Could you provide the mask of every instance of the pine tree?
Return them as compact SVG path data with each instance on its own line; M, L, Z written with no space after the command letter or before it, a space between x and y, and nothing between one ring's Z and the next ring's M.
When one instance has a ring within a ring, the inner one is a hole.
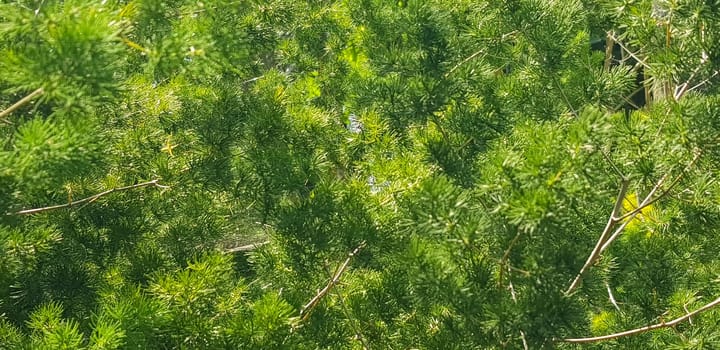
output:
M171 1L142 0L103 2L45 0L0 2L0 326L0 349L86 349L487 348L716 348L719 295L717 254L719 133L720 4L712 1L555 1L545 0L477 1Z

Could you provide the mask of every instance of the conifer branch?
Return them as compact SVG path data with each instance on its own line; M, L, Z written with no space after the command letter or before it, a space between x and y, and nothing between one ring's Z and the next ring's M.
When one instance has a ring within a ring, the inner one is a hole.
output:
M608 282L606 282L606 288L608 293L609 299L613 306L619 311L620 311L620 308L612 292L612 290Z
M686 90L685 93L690 92L696 89L709 82L713 78L719 74L720 74L720 70L716 70L711 76L702 81Z
M256 249L269 243L271 242L269 241L262 241L264 242L259 242L246 245L240 246L235 247L224 250L225 253L232 253L243 252L252 251Z
M446 78L451 74L457 69L463 65L470 61L479 55L484 53L485 49L484 48L482 49L477 51L461 61L451 68L444 76Z
M556 78L553 74L552 79L565 103L566 103L572 114L575 118L578 118L578 114L574 107L572 105L569 99L562 88L557 78Z
M64 204L32 209L27 209L12 213L8 213L5 215L28 215L60 209L66 208L70 208L77 205L86 203L87 204L91 203L102 197L112 193L139 188L151 186L157 187L163 189L170 187L158 183L158 179L154 180L129 186L120 187L107 190L85 198Z
M609 156L604 150L601 150L601 153L605 159L611 166L612 168L618 176L622 179L626 179L626 176L621 172L619 168L613 160Z
M698 151L693 158L681 173L671 182L669 186L660 193L657 197L653 197L654 195L667 178L669 174L665 174L656 184L640 205L633 210L615 219L618 221L626 220L623 223L607 241L601 249L601 253L606 250L613 241L623 232L625 228L636 216L642 212L642 210L668 195L671 190L676 186L687 172L697 161L703 152Z
M606 40L605 60L604 63L604 71L608 72L610 69L612 61L613 55L613 49L615 42L613 38L614 37L614 33L615 32L611 31L607 33Z
M34 91L28 95L24 97L3 111L0 112L0 120L7 123L12 124L11 122L4 118L12 113L35 98L43 94L44 92L43 88L39 88Z
M684 83L677 86L673 95L674 100L679 100L686 92L690 83L695 77L696 75L699 71L702 66L703 65L698 65L693 71L690 75L690 76Z
M332 292L340 299L341 303L340 303L346 318L356 322L351 322L353 329L355 333L355 336L360 342L362 344L363 350L370 350L370 346L362 332L359 325L360 321L351 317L346 301L344 296L336 290L337 291Z
M643 60L639 58L636 54L631 51L625 46L623 45L621 41L616 38L612 32L608 32L608 36L611 38L626 52L639 63L645 67L645 68L650 69L650 66Z
M609 246L624 230L631 221L646 208L669 194L669 193L680 181L687 172L697 161L703 152L698 151L689 163L677 177L671 182L669 186L665 189L656 197L655 194L665 182L669 175L669 173L662 176L641 203L636 208L629 212L622 215L619 214L627 191L628 181L624 178L621 194L616 201L614 210L595 248L569 288L564 292L567 296L576 289L587 269L595 263L600 256ZM607 236L617 223L623 222L609 237Z
M521 235L522 231L518 231L514 238L511 241L508 247L505 251L500 261L500 270L499 274L498 281L499 286L502 286L503 282L503 273L505 269L506 266L509 266L508 263L509 256L511 252L512 249L519 239Z
M338 284L340 278L346 269L353 256L354 256L366 245L366 241L362 241L352 252L351 251L346 259L338 268L333 276L325 287L321 290L307 303L302 308L300 312L300 316L303 321L307 319L314 308L319 302L334 286Z
M668 322L662 322L655 324L622 332L602 336L586 338L574 338L562 339L561 342L574 343L588 343L619 338L642 333L662 328L673 327L680 323L690 319L694 316L710 309L720 304L720 298L718 298L713 301L692 312L687 313L684 315Z
M629 181L626 177L621 180L621 186L612 212L609 218L605 228L601 234L593 250L588 258L571 284L565 292L566 296L570 294L578 287L589 267L593 265L600 256L602 246L603 246L608 239L611 231L618 221L616 219L622 209L622 204L626 195L629 185Z

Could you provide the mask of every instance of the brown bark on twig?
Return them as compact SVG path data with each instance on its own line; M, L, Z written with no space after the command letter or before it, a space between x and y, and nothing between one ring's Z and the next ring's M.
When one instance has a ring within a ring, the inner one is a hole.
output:
M614 34L612 31L607 34L606 41L605 61L604 62L604 71L607 72L609 71L612 63L613 55L613 49L615 42L613 36L614 38Z
M241 246L230 248L223 251L226 253L234 253L252 251L256 249L269 243L271 243L268 241L262 241L264 242L260 242Z
M626 52L633 58L642 65L646 68L649 69L650 67L643 59L639 58L636 54L631 51L618 40L615 36L613 32L608 32L608 36L616 43Z
M624 180L620 193L616 202L615 207L601 236L591 254L570 286L565 293L567 295L571 294L579 285L584 275L591 266L598 260L600 256L609 246L624 230L631 221L646 208L669 194L669 193L681 180L685 174L697 161L703 152L698 151L690 162L676 178L671 182L669 186L656 196L654 195L660 188L668 177L669 173L660 178L656 184L636 209L622 215L619 214L627 191L628 181ZM609 233L615 226L618 222L623 222L610 236Z
M699 83L690 88L685 91L685 93L690 92L698 88L711 81L712 79L713 78L719 74L720 74L720 70L716 70L711 76L705 79Z
M500 268L498 280L498 285L501 286L503 285L503 274L505 269L508 264L508 259L512 249L519 239L521 235L522 231L518 231L514 238L511 241L508 247L504 253L501 259L500 264Z
M168 188L168 186L160 185L157 178L154 180L133 185L110 189L92 196L64 204L32 209L27 209L12 213L8 213L5 215L29 215L60 209L73 207L85 203L89 204L102 197L111 193L144 187L152 186L160 188Z
M348 265L353 256L354 256L365 246L366 242L362 241L352 252L351 251L345 261L340 265L333 276L325 287L321 290L304 306L302 308L300 312L300 316L303 321L307 319L314 308L319 302L334 286L338 284L341 276L347 268Z
M678 324L700 313L708 310L720 304L720 298L716 298L713 302L709 303L698 309L668 322L664 322L626 331L603 336L584 338L574 338L562 339L561 342L576 343L588 343L619 338L642 333L653 330L670 327L673 327Z
M44 92L43 88L39 88L34 91L6 109L0 112L0 119L10 124L10 122L1 118L4 118L19 108L38 96L42 95Z
M334 294L340 299L343 312L347 318L352 320L352 327L355 333L355 337L359 340L363 347L363 350L370 350L370 345L363 334L363 333L359 324L360 322L352 318L349 311L346 301L342 294L334 290Z
M678 175L668 187L661 194L654 198L652 198L644 204L642 204L635 209L619 217L619 220L624 220L624 219L635 215L640 212L646 207L656 202L664 197L677 185L684 175L699 159L702 153L701 151L698 151L693 158L685 168L682 173Z
M610 232L618 221L617 218L622 208L622 203L626 195L629 185L629 179L623 178L621 183L621 187L618 194L615 204L605 228L601 234L593 250L585 263L571 284L565 292L566 296L574 291L580 284L584 275L600 256L602 246L603 246L610 236Z
M659 200L668 195L669 192L678 184L685 174L695 163L701 157L701 152L698 151L688 165L683 170L670 184L667 188L660 193L657 197L653 197L654 195L665 180L668 174L662 177L638 207L616 219L620 221L626 220L623 223L607 241L603 245L601 249L601 253L605 251L609 246L623 231L628 224L644 209Z

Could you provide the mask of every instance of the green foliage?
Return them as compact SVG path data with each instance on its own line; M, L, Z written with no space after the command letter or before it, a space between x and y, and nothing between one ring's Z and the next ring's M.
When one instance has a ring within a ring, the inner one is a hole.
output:
M0 31L5 39L2 48L2 60L0 60L0 69L3 73L2 82L10 87L9 91L30 91L42 87L46 92L45 97L59 107L58 111L73 107L87 108L102 102L111 102L110 97L117 92L118 86L116 75L122 62L123 49L119 34L123 31L123 22L116 19L109 7L87 4L80 1L56 3L38 4L42 10L36 13L17 3L8 3L2 5L4 19Z
M682 317L719 297L717 251L718 231L720 101L718 97L720 14L714 1L375 1L134 1L102 2L45 0L0 2L0 349L155 349L580 348L567 339L606 335ZM676 326L595 342L589 348L693 349L718 347L718 310L709 309ZM596 244L603 252L587 262Z

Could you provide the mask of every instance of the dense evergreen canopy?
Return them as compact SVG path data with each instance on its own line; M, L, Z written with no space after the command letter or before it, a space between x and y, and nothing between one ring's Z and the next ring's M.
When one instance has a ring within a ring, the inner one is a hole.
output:
M720 349L720 257L720 0L426 0L260 1L244 0L0 1L0 349L522 349L555 348Z

